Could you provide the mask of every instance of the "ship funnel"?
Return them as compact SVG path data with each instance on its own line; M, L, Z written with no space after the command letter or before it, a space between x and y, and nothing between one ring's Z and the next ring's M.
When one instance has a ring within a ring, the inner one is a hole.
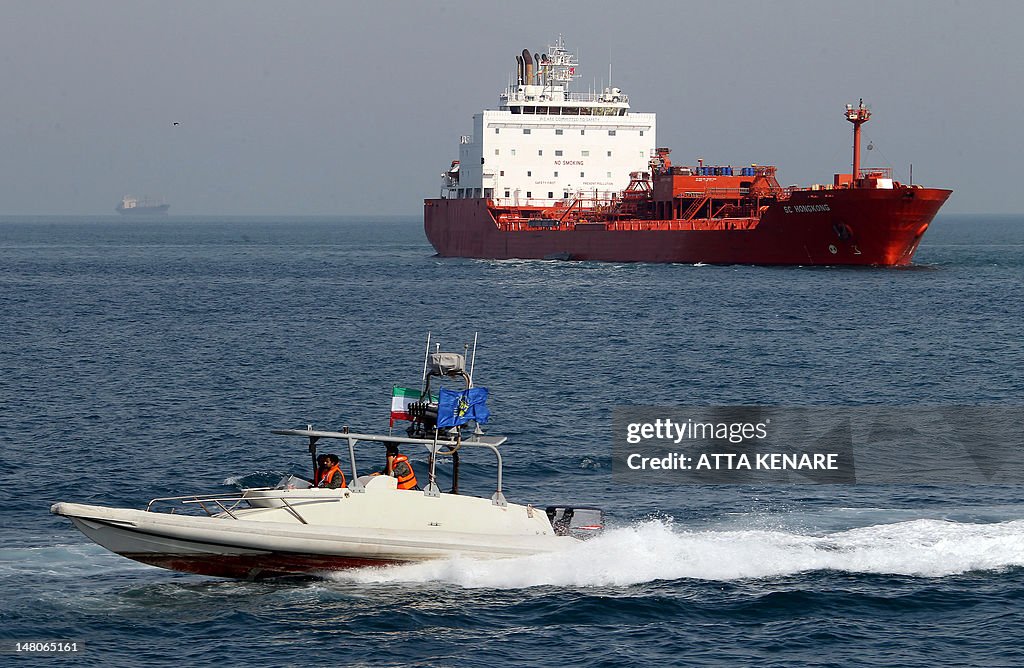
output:
M522 86L525 82L525 64L524 60L521 55L516 55L517 67L517 76L518 80L517 83Z
M525 79L524 83L528 85L533 83L533 59L528 49L524 49L522 53L522 58L524 62L525 70Z

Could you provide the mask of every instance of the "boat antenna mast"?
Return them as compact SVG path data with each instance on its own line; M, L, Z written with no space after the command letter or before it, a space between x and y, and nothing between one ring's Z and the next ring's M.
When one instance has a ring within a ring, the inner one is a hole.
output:
M426 392L427 380L427 371L430 352L431 332L428 330L426 341L424 361L423 369L421 377L421 397L422 399L422 394Z
M871 112L869 108L865 106L862 97L857 107L847 103L845 113L846 119L854 125L854 135L852 177L854 187L858 183L860 176L860 158L861 126L869 120L871 116Z
M462 439L460 426L441 428L437 426L439 414L439 398L431 397L431 382L434 378L439 385L444 380L461 380L467 390L473 387L472 373L475 367L475 361L478 333L475 333L469 370L467 373L466 362L470 347L468 343L464 345L462 354L441 352L440 344L436 344L436 351L431 355L430 348L430 335L428 335L423 375L423 387L419 401L412 402L408 407L411 423L406 432L412 438L420 438L433 439L434 444L430 451L429 461L430 479L428 490L432 493L437 493L434 469L437 455L452 456L452 484L451 493L457 494L459 482L459 451ZM438 441L442 439L456 442L448 451L438 450ZM474 433L481 436L482 432L477 424Z
M431 390L432 382L439 385L446 380L461 380L465 390L473 387L472 366L467 373L466 363L469 345L465 344L463 354L442 352L439 343L434 343L428 333L422 380L422 388L419 400L411 403L409 407L412 422L407 431L410 437L425 438L442 436L459 438L460 427L443 428L438 430L436 424L438 416L438 400ZM472 364L475 365L475 351L476 345L474 340ZM435 351L431 352L430 344L435 344Z
M472 355L470 365L469 375L470 381L470 387L472 387L472 381L474 373L478 338L478 332L474 332L474 337L472 351Z

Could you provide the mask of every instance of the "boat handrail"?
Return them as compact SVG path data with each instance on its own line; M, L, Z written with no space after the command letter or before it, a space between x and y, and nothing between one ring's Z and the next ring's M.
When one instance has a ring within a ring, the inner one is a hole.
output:
M482 447L490 449L496 455L497 465L497 489L490 499L494 504L503 507L508 505L502 491L502 458L498 447L508 439L504 436L488 436L481 434L474 434L468 438L457 440L426 439L389 435L364 434L345 431L340 432L316 430L310 427L305 429L272 429L271 433L279 435L308 437L313 444L321 438L332 438L348 441L352 478L348 489L356 493L361 493L365 490L359 478L355 455L355 444L359 441L367 441L398 444L413 444L426 446L431 455L446 454L443 450L458 447ZM440 496L440 490L435 483L432 466L430 482L424 492L428 496Z
M177 502L186 503L198 503L202 501L211 502L218 501L227 501L236 500L239 496L237 492L218 494L200 496L195 494L169 497L162 497L151 499L147 505L146 512L153 512L152 507L159 503ZM268 491L276 488L266 487L264 488L252 488L252 491Z
M345 497L347 488L338 489L339 495L312 494L302 495L296 494L296 490L283 489L274 487L265 487L261 488L247 488L240 493L230 493L207 495L188 495L172 497L164 497L152 499L147 506L146 512L158 512L152 509L155 504L171 502L179 502L183 505L195 504L202 508L208 516L215 516L216 513L211 511L206 504L215 504L225 513L233 519L238 519L231 511L235 509L243 502L248 502L255 498L262 500L269 499L279 501L293 513L301 522L306 523L292 508L289 501L333 501ZM253 497L246 494L253 491L266 492L281 492L282 496L265 496ZM231 502L230 506L223 505Z

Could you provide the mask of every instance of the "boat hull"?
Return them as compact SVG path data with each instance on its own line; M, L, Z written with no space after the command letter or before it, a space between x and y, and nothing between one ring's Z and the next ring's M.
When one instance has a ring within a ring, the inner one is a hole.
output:
M194 540L167 535L159 526L144 528L126 525L124 518L113 521L72 517L74 525L94 542L115 553L138 562L170 570L207 576L243 579L257 579L314 574L348 569L399 564L405 560L295 552L279 549L256 549L225 541L213 542L198 539ZM97 514L95 510L88 510L89 514Z
M795 191L786 201L774 201L755 219L696 221L691 225L683 221L627 220L605 225L596 224L530 229L501 229L496 220L494 208L487 199L426 199L423 222L427 238L440 256L491 259L559 259L628 262L670 262L694 264L809 265L859 265L898 266L910 264L923 235L951 191L939 189L902 187L893 189L848 189Z
M422 493L399 491L388 494L351 494L344 490L323 490L337 493L333 499L291 502L288 509L265 499L255 507L232 511L232 515L199 516L67 503L54 504L50 512L67 517L91 540L111 551L133 560L167 569L210 576L253 579L319 573L372 566L382 566L460 556L485 559L505 558L558 550L575 543L576 539L554 535L545 519L521 506L491 507L486 500L469 497L425 499ZM452 516L474 506L481 522L474 532L472 523L458 522ZM420 522L424 514L406 509L433 504L433 518ZM494 532L479 529L489 523L495 524ZM499 516L510 514L518 516L511 522ZM368 507L376 507L378 512L367 512Z

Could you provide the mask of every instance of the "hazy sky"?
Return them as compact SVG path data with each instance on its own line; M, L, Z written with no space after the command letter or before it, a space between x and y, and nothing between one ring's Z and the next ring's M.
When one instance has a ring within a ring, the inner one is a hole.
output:
M412 0L267 2L246 0L189 2L0 0L0 214L93 214L110 212L124 193L162 195L177 214L419 214L423 199L439 193L441 171L457 156L458 135L471 133L471 116L485 107L494 108L523 48L540 52L560 34L581 59L582 88L605 84L611 62L614 83L628 93L634 110L658 113L658 145L673 147L673 161L777 164L783 184L830 182L832 173L850 167L851 126L842 118L843 105L863 97L875 114L863 131L875 149L865 154L866 165L892 167L903 181L912 162L915 182L955 189L945 212L1024 212L1020 145L1024 82L1024 3L1013 1L702 2L647 0L640 2Z

